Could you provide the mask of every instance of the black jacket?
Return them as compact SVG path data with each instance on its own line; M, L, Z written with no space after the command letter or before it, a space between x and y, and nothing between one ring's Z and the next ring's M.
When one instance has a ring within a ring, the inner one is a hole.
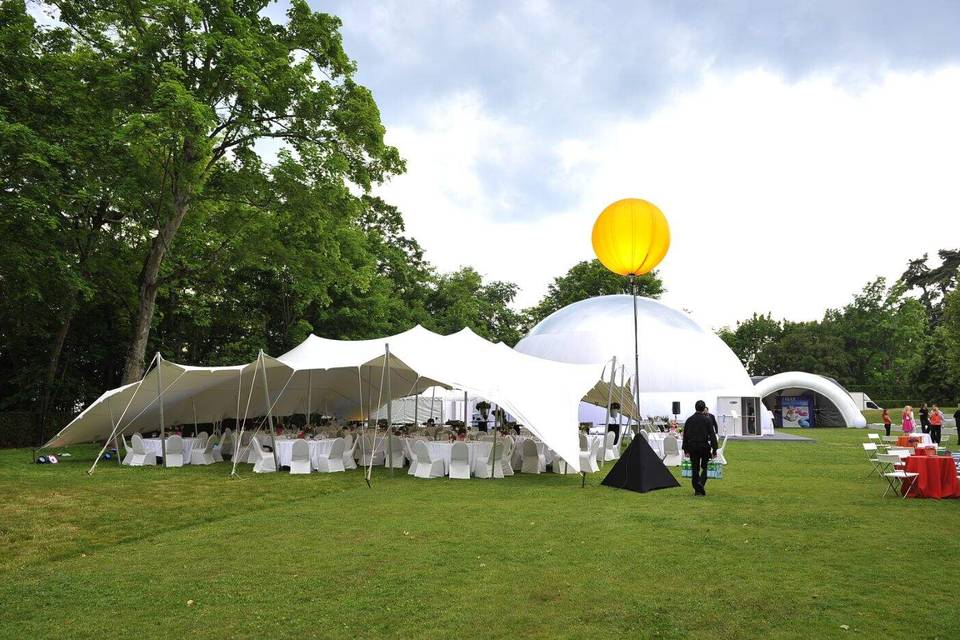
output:
M683 449L685 452L698 451L702 451L709 448L712 451L716 451L718 447L718 443L712 422L709 415L698 412L690 416L685 422L683 436Z

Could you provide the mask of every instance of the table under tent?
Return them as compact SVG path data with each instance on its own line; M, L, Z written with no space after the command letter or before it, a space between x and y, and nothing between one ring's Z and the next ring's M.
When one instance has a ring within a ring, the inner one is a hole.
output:
M444 337L418 326L397 335L369 340L345 341L309 336L302 344L276 358L261 353L253 363L224 367L195 367L169 362L157 354L141 381L105 392L44 446L51 447L102 440L105 448L126 434L142 431L160 431L164 443L165 430L175 425L217 423L226 419L238 420L241 428L251 420L265 431L272 431L274 417L322 412L367 423L378 408L391 405L391 401L420 394L432 387L451 389L495 403L565 461L571 470L580 471L578 408L583 399L606 407L611 401L620 402L625 415L637 415L627 385L613 378L613 369L606 364L565 364L522 354L501 343L491 343L467 329Z

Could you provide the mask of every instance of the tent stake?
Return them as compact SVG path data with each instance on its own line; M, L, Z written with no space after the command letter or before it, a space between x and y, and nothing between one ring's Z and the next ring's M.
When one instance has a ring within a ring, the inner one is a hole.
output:
M276 433L272 413L272 407L270 399L266 373L265 368L266 366L262 349L260 349L259 358L262 362L261 371L261 375L264 388L266 408L267 408L267 419L270 426L272 441L272 451L275 463L275 468L278 473L280 468L277 451Z

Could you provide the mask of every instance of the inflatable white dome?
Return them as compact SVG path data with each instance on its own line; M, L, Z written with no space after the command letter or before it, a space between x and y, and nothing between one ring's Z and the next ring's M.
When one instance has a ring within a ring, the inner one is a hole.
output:
M670 416L672 401L681 401L681 416L690 415L696 399L702 399L720 416L724 411L718 404L718 398L756 396L753 383L739 359L717 335L697 323L685 313L652 299L638 297L639 383L641 395L641 414ZM634 371L633 303L630 295L612 295L586 299L558 310L536 325L515 347L518 351L543 358L571 363L596 363L608 361L616 355L618 366L625 363L627 379L632 379Z

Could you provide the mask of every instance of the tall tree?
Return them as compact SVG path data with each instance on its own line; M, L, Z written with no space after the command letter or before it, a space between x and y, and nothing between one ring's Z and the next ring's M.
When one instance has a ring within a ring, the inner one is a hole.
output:
M269 2L225 3L202 0L154 0L132 3L115 0L55 0L62 21L77 33L91 50L111 63L116 72L99 79L125 100L130 116L118 134L136 157L135 170L152 178L154 186L142 214L154 226L140 272L138 307L124 369L124 380L140 378L165 259L186 216L209 197L216 184L218 171L259 171L263 141L271 138L282 142L330 181L347 181L363 190L404 168L396 150L383 143L384 130L370 92L352 79L356 68L343 50L337 17L313 12L304 0L292 0L285 24L278 24L261 15Z

